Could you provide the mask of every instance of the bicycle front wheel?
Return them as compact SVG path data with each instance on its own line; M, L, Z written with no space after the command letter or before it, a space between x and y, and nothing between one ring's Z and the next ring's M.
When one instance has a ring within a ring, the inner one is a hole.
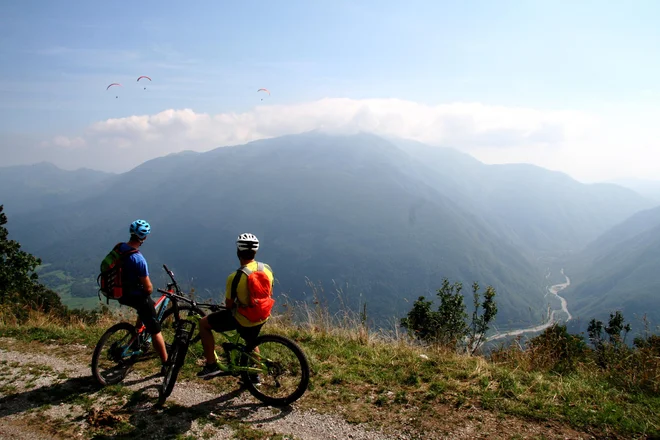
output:
M241 358L241 366L251 369L241 373L244 384L250 393L255 397L265 403L274 406L286 406L299 399L307 389L310 377L310 370L307 358L303 351L295 342L288 338L280 335L261 335L251 345L247 347Z
M175 340L171 348L170 357L171 363L166 370L162 385L159 391L159 398L158 405L162 406L167 398L169 397L173 390L180 370L183 365L187 348L187 344L185 344L181 341Z
M128 344L138 336L135 328L132 324L125 322L121 322L108 329L102 336L96 346L93 354L91 367L93 375L100 384L105 386L120 383L126 376L132 364L130 357L124 357Z
M196 325L189 321L181 320L177 324L176 334L169 353L169 366L166 370L162 385L159 391L159 398L158 405L162 406L173 390L179 373L184 364L193 331Z
M174 340L174 336L176 329L176 323L174 311L174 308L169 308L164 313L160 322L164 340L168 344ZM187 316L192 315L197 315L203 318L206 314L202 309L188 305L179 306L179 312L182 319L186 319ZM191 339L190 344L194 344L200 340L199 333Z

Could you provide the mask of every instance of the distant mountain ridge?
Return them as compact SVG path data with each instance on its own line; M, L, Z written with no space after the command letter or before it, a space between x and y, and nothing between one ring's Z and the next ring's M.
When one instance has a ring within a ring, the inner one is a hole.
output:
M485 165L468 155L446 148L432 147L412 141L400 141L399 145L451 182L452 188L458 188L457 197L467 199L472 209L494 214L502 228L511 228L520 239L520 245L532 247L536 251L558 252L568 249L580 249L611 227L624 220L639 210L652 207L655 203L631 190L617 185L604 183L592 184L583 184L563 173L528 164Z
M66 203L78 197L84 197L92 187L115 174L82 168L74 171L65 171L48 162L41 162L36 164L5 167L0 167L0 203L4 204L8 215L22 213L48 206L56 206L62 203Z
M612 183L631 189L643 196L653 200L658 205L660 205L660 180L637 179L629 178L627 179L618 179L611 182Z
M658 275L660 266L660 206L637 213L605 233L579 253L569 259L569 267L574 272L575 286L566 291L567 300L572 304L574 314L589 319L594 316L606 322L610 312L621 310L625 317L638 329L642 326L641 317L646 314L653 328L660 326L660 276Z
M228 272L234 268L233 239L239 232L252 231L265 243L258 257L272 264L278 280L278 292L294 299L310 300L314 292L305 281L320 282L327 293L340 288L351 306L366 301L373 317L403 316L418 295L433 296L443 277L467 283L493 284L498 291L499 327L539 322L545 313L542 255L572 246L578 247L628 216L651 203L626 188L583 185L562 174L530 166L490 166L448 148L436 148L409 141L388 141L372 135L333 136L309 133L253 142L242 146L218 148L209 152L172 155L151 160L122 175L93 176L88 185L79 178L79 187L87 188L55 206L37 208L28 215L10 216L10 231L30 251L59 269L89 281L95 275L99 261L114 242L125 239L127 225L137 217L149 219L155 229L143 248L156 278L161 264L166 263L187 279L193 278L196 289L219 295ZM95 292L92 285L83 284L77 290Z

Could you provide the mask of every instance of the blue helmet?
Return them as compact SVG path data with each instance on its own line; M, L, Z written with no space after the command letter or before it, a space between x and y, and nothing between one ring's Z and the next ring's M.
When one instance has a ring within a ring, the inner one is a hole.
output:
M150 224L144 220L139 219L135 221L130 225L129 231L131 235L136 235L139 239L144 240L151 230Z

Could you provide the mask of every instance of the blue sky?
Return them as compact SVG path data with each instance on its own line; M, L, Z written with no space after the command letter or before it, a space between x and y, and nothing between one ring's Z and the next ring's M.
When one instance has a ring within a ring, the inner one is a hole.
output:
M42 142L55 136L82 137L87 127L108 119L157 114L168 109L191 109L197 114L247 114L260 105L297 105L326 98L347 98L357 100L393 98L429 106L461 102L545 111L576 111L611 119L625 110L628 128L638 122L629 116L657 111L660 71L660 3L651 1L612 2L594 1L334 1L236 2L202 1L193 2L151 1L102 3L86 1L21 1L2 3L0 19L0 144ZM148 75L154 80L144 89L134 81L139 75ZM257 88L269 88L273 95L261 103ZM104 88L113 81L124 84L117 94Z

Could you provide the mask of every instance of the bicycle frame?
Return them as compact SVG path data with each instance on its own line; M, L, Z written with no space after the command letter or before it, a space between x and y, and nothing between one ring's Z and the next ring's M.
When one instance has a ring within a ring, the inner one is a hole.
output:
M224 372L233 375L243 372L254 373L258 373L261 371L259 368L243 366L240 365L240 356L237 360L235 353L241 354L245 353L250 359L256 363L261 363L262 360L258 353L252 352L247 354L243 349L244 345L239 343L240 337L237 331L233 337L227 336L226 332L218 332L229 341L222 344L228 359L228 363L226 364L222 362L216 351L214 351L218 367ZM230 344L234 347L226 348L225 344ZM239 349L235 351L231 350Z
M242 338L240 333L238 329L218 332L224 338L224 342L220 342L224 352L220 357L213 346L214 355L219 369L218 375L241 376L247 390L255 397L265 403L279 406L288 405L301 397L308 387L310 372L309 363L302 349L292 340L284 336L273 334L260 335L254 342L249 343ZM180 372L184 366L192 341L198 342L202 335L192 336L206 313L201 309L208 309L213 312L227 307L216 304L198 303L191 294L189 299L178 287L172 273L163 265L167 273L172 279L172 285L177 291L157 289L172 300L172 306L167 313L173 312L176 329L170 355L171 361L164 371L163 383L159 391L158 405L163 405L166 399L171 395ZM279 360L282 355L294 355L290 360ZM189 304L179 306L179 301ZM186 317L180 315L181 310L185 312ZM273 358L268 357L272 351Z
M225 364L214 348L215 359L219 367L224 373L234 375L242 372L255 373L260 372L259 368L239 366L239 359L232 359L232 349L237 348L236 353L244 353L244 344L240 343L240 334L236 331L231 330L224 332L216 332L223 336L226 341L222 345L229 363ZM171 299L176 312L175 311L176 320L182 319L179 315L178 301L182 301L189 304L193 307L204 308L212 310L218 310L224 308L224 306L207 303L198 303L193 299L186 298L180 289L175 279L173 274L166 265L162 266L171 279L172 282L168 284L168 290L157 289L161 294ZM198 329L201 318L199 315L193 315L189 314L186 318L194 322ZM248 353L255 363L260 363L261 359L257 353L255 357ZM228 335L231 331L235 332L233 336ZM174 287L175 292L171 291Z
M150 333L146 331L146 327L143 323L140 327L136 329L137 335L128 342L122 353L122 357L127 357L144 354L142 348L135 350L129 348L132 346L136 339L139 341L138 345L141 345L146 342L151 342L151 337ZM158 312L156 318L158 322L160 322L171 300L166 294L162 294L160 298L155 302L154 307Z
M171 299L166 295L162 295L155 303L154 308L158 311L156 319L160 322ZM139 336L141 334L146 331L146 327L143 323L140 328L136 329ZM159 306L161 306L160 308L159 310Z
M214 349L214 353L217 364L221 371L228 374L234 375L244 371L250 373L259 373L259 369L252 367L244 367L239 365L239 359L235 359L235 354L236 353L244 353L245 344L240 343L241 337L237 331L233 330L222 332L215 332L221 335L226 341L219 344L223 347L228 363L225 364L222 360L222 357L218 355L217 350ZM198 315L192 315L187 318L193 320L199 327L199 322L202 318ZM256 362L262 361L259 357L251 356L252 360ZM198 304L196 305L204 309L204 306L212 306L209 304ZM235 349L238 350L234 353L231 352ZM229 334L233 332L233 336Z

